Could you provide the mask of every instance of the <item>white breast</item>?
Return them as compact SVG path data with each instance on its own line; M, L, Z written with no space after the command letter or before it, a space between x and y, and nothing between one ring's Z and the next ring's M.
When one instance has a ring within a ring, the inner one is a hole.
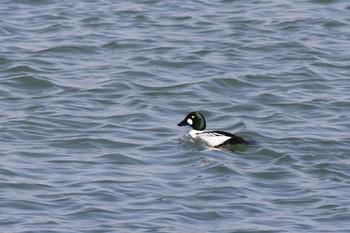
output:
M219 145L230 139L230 138L231 137L216 133L211 133L200 131L195 130L191 130L189 133L190 136L194 139L199 139L209 146L212 147L218 146Z

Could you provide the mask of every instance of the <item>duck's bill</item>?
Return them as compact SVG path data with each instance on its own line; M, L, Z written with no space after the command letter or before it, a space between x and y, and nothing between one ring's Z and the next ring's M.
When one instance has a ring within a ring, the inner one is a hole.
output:
M188 125L188 124L185 118L184 120L177 124L177 126L184 126Z

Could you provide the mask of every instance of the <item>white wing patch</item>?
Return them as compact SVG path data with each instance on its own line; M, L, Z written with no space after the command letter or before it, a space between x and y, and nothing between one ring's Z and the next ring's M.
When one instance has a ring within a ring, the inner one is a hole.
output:
M214 147L219 145L231 138L231 137L221 134L213 132L206 132L194 130L190 130L189 135L194 139L199 139L203 141L206 144L211 147Z

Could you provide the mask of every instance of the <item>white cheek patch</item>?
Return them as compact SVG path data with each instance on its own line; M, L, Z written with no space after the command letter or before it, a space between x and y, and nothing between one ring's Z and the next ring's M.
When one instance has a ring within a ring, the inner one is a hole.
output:
M190 119L187 119L187 123L190 125L194 124L193 123L192 119L188 118Z

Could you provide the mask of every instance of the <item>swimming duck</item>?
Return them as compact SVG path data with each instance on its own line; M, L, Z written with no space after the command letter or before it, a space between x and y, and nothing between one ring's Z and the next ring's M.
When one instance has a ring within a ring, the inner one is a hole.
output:
M190 137L194 139L199 139L203 142L210 147L219 148L226 145L241 144L249 144L249 141L243 138L227 132L221 131L209 131L205 132L206 124L205 118L201 113L197 112L191 112L186 116L184 120L179 123L178 126L191 126L193 130L189 132Z

